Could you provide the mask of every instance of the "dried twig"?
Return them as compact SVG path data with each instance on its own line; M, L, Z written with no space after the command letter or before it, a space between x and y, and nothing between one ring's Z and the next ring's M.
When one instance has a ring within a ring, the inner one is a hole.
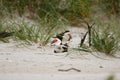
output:
M86 38L87 34L89 35L89 46L91 46L91 30L93 26L95 23L94 23L90 26L86 21L85 23L87 24L88 28L88 30L85 34L81 40L80 46L81 48Z
M88 33L88 31L87 31L81 40L80 46L81 48L85 40Z
M73 70L79 72L81 72L81 70L74 68L71 68L67 69L58 69L58 71L66 72L69 71Z
M88 31L89 39L89 46L93 45L91 43L91 30L94 24L95 24L94 22L91 26L86 22L88 27Z

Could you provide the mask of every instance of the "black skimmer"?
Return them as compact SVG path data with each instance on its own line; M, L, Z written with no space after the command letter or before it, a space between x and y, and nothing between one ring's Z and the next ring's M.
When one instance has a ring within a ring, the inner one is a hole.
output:
M66 30L66 31L56 35L57 36L53 37L53 39L51 43L51 45L55 45L55 44L59 45L68 43L69 45L69 41L70 41L72 37L71 38L71 34L69 30Z
M15 32L11 32L3 31L4 32L0 32L0 38L4 38L12 36L16 33ZM22 30L18 30L18 32L22 33Z
M63 52L67 52L68 51L68 47L69 41L70 41L72 37L71 38L71 34L69 30L66 30L66 31L56 35L53 39L51 43L52 46L57 46L57 49L54 50L55 53Z
M66 31L59 34L57 34L55 38L57 38L61 40L62 44L70 43L68 42L70 41L72 37L70 32L71 31L67 30Z
M0 38L4 38L8 37L13 36L13 33L15 32L7 32L3 31L5 32L0 32Z
M60 39L62 42L64 39L68 41L72 38L71 35L70 31L68 30L66 30L66 31L56 35L56 37Z
M58 38L53 38L52 42L51 43L52 46L60 46L62 43L60 39Z

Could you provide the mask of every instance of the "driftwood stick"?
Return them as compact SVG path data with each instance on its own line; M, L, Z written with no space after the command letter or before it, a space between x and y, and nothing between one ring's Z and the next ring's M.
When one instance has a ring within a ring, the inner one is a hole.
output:
M80 46L81 48L85 40L88 33L88 31L87 31L81 40Z
M92 44L91 42L91 38L92 34L91 36L91 30L93 26L95 23L94 23L90 26L87 22L88 29L89 41L89 46L93 45Z
M69 71L73 70L79 72L81 72L81 70L74 68L71 68L67 69L58 69L58 71L66 72Z

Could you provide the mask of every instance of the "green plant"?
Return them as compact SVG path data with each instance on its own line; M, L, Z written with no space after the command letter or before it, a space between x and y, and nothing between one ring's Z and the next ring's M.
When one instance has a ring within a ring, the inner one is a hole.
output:
M2 22L0 22L0 32L4 31Z
M46 19L50 19L51 21L51 17L53 17L57 19L59 19L60 16L61 18L61 16L69 20L73 20L78 18L79 16L79 18L83 17L87 17L89 13L90 5L90 1L88 0L75 0L77 1L71 0L51 0L53 1L49 0L32 0L34 1L28 0L1 0L0 3L0 14L4 15L5 14L6 14L5 16L8 14L6 13L10 13L11 15L15 14L19 14L20 16L24 15L25 12L31 14L30 16L36 17L33 15L35 14L41 18L45 18L47 16L48 16L50 17Z
M34 24L27 22L24 20L19 20L18 22L14 21L11 21L9 25L9 23L6 23L7 27L9 27L8 31L13 33L13 36L15 40L20 40L26 43L31 44L31 42L34 43L40 43L41 46L45 46L49 41L50 39L56 32L57 31L60 29L63 29L64 25L64 24L61 20L57 20L53 18L52 20L48 22L48 19L39 19L36 24Z
M66 7L61 10L60 11L63 16L64 14L64 17L71 21L72 20L76 20L74 19L88 17L89 15L90 5L90 1L88 0L75 0L77 1L71 0L66 0L66 4L64 6Z
M0 22L0 41L7 43L9 42L9 39L7 38L2 38L3 35L1 34L4 32L8 30L6 30L7 28L6 29L2 22Z
M91 45L88 46L84 44L84 39L86 39L88 38L85 38L87 33L89 35L88 36L90 35L88 33L89 32L89 29L88 30L81 41L82 42L78 48L74 50L82 51L86 51L84 52L89 51L90 52L94 51L98 51L104 53L108 55L113 55L114 57L114 54L118 52L120 49L120 44L119 46L120 41L118 37L118 32L116 35L116 29L115 29L112 27L116 25L108 24L106 24L102 25L104 24L99 24L99 25L92 27L91 28L91 38L88 39L89 40L91 41Z
M113 75L109 75L111 76L108 76L106 80L115 80L115 76Z
M32 42L38 43L40 37L40 41L42 36L42 39L44 39L45 42L45 37L43 35L44 31L43 33L42 28L32 25L30 25L26 22L22 21L22 23L21 24L15 23L13 23L11 28L10 31L13 32L14 32L14 37L16 40L20 40L30 44ZM43 44L42 40L41 42L39 43Z
M115 36L113 35L115 34L109 34L111 33L108 28L107 26L107 29L103 30L101 31L103 32L98 31L94 29L92 32L92 48L95 50L105 53L109 55L114 55L119 48L118 42L119 43Z
M99 3L102 9L107 13L108 13L109 16L111 14L118 15L120 14L120 9L119 11L120 5L120 0L99 0Z
M111 16L108 18L104 18L106 19L99 17L100 18L95 18L94 20L97 27L98 29L98 26L100 30L103 30L107 28L105 27L109 28L110 31L114 32L114 34L119 41L120 39L120 30L119 32L120 26L119 28L120 23L120 19L115 16Z

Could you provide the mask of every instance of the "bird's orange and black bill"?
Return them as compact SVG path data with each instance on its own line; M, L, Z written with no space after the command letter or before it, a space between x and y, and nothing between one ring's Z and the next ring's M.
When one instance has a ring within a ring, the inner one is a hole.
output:
M55 37L54 40L50 43L52 44L57 42L58 41Z

